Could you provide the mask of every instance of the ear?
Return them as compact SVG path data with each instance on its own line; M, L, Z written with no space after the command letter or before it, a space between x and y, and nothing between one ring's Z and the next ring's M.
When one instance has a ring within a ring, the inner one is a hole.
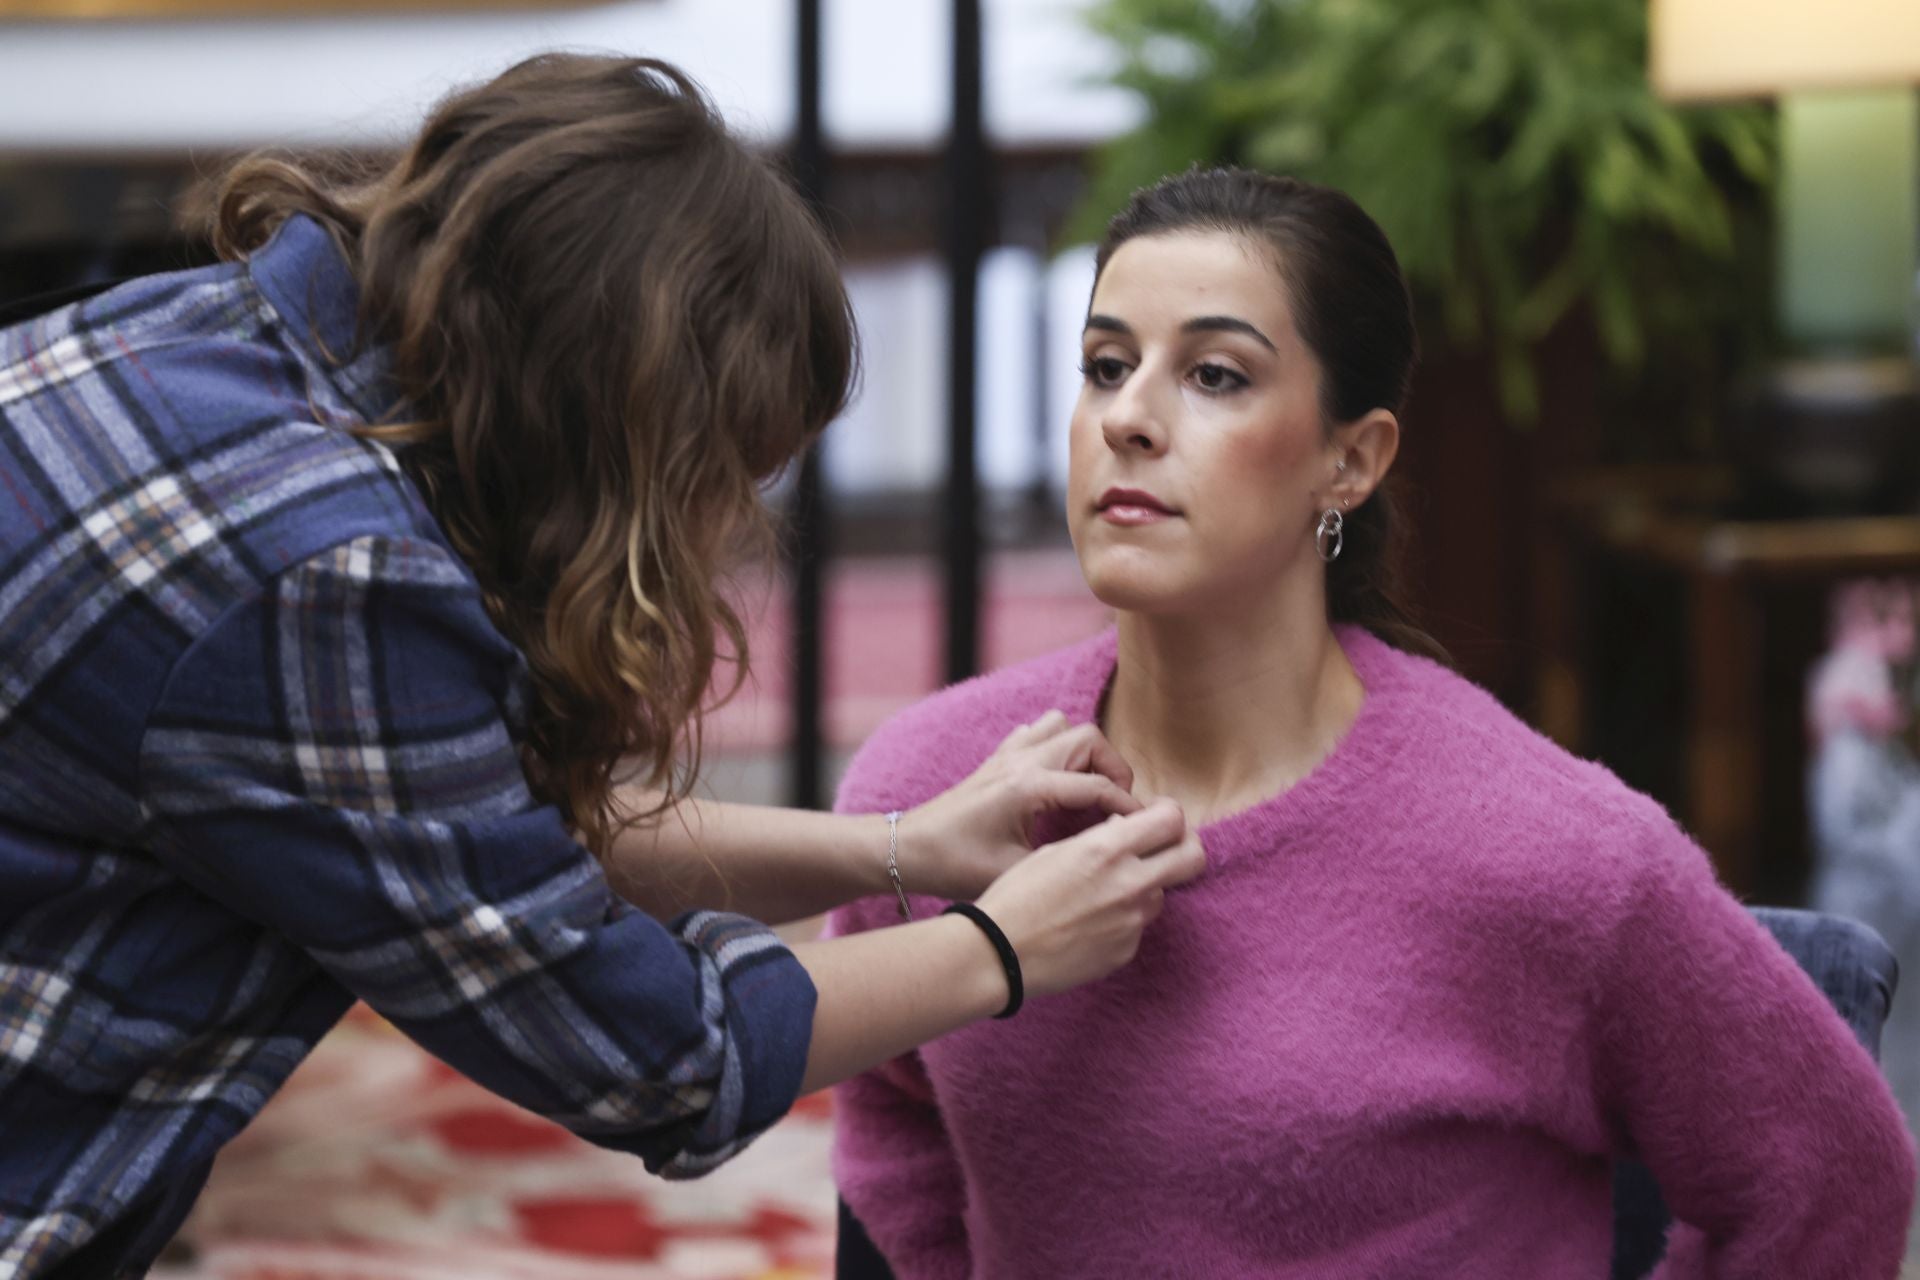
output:
M1398 418L1386 409L1375 409L1336 430L1333 446L1337 459L1346 464L1337 473L1328 490L1336 502L1343 503L1346 510L1353 510L1363 505L1384 480L1397 455L1400 438Z

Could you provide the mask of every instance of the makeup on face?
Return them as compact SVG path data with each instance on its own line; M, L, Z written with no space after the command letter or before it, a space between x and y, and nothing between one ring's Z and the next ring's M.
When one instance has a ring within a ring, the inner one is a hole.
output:
M1081 351L1084 382L1069 431L1068 519L1083 572L1096 595L1116 608L1159 612L1224 607L1280 588L1302 556L1312 556L1313 495L1325 449L1318 399L1318 368L1294 326L1283 280L1267 257L1224 233L1183 234L1130 240L1109 259L1089 306Z
M1183 513L1147 491L1141 489L1114 487L1104 492L1098 501L1097 508L1101 518L1113 525L1136 526L1153 524L1182 517Z

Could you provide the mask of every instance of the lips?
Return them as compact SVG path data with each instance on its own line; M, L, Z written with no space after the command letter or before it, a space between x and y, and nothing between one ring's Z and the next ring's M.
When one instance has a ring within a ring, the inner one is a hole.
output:
M1097 510L1104 512L1117 508L1126 508L1155 513L1161 515L1178 515L1177 510L1146 491L1114 487L1103 493L1096 505Z
M1099 517L1110 525L1133 527L1153 525L1180 517L1180 512L1144 490L1117 488L1106 490L1095 506Z

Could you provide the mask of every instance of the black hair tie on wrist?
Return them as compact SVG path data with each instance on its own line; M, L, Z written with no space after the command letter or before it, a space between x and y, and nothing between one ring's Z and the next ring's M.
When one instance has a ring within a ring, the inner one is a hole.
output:
M993 1017L997 1019L1008 1019L1015 1015L1023 1004L1024 988L1019 959L1007 937L990 916L974 904L966 902L955 902L944 909L941 914L959 914L972 921L985 933L997 953L1003 968L1009 989L1009 1001L1003 1010Z

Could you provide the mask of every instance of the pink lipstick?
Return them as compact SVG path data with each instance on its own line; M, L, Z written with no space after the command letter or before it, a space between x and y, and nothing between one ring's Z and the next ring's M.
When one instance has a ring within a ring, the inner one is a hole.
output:
M1096 505L1097 512L1109 523L1126 526L1138 526L1156 523L1179 516L1180 512L1144 490L1114 487L1103 493Z

